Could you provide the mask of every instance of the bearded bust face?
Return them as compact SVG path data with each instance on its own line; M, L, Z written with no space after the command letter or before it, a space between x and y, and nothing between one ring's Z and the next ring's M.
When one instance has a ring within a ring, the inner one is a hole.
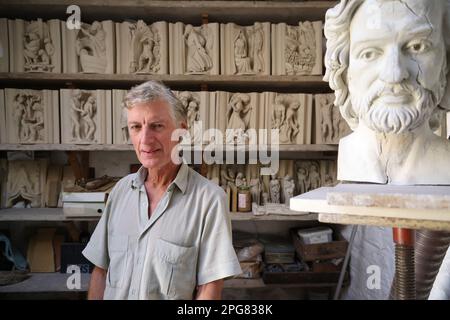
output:
M443 97L446 84L446 49L444 44L441 6L435 1L385 1L367 0L357 9L350 26L350 41L349 64L347 72L347 81L352 107L360 122L378 133L403 133L428 124L434 110Z

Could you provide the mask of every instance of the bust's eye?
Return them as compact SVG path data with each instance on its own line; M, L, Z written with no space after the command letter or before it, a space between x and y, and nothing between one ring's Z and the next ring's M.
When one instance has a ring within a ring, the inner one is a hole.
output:
M367 61L371 61L377 58L380 54L381 53L377 50L373 49L367 49L365 50L364 50L357 56L361 59Z
M406 46L406 50L412 54L418 54L427 52L431 48L431 44L427 41L423 40L417 41L419 40L416 40L411 42Z

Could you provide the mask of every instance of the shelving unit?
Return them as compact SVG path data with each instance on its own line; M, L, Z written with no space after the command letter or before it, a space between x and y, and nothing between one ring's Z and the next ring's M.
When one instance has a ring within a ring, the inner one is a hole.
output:
M82 273L80 277L81 285L81 289L67 289L67 280L71 274L57 273L30 273L29 278L21 282L7 286L0 286L0 298L7 298L16 295L23 297L29 295L35 296L52 294L63 297L77 295L84 298L88 289L90 278L90 274ZM269 289L282 288L319 288L334 287L335 283L307 283L285 284L265 284L262 279L230 279L225 281L224 285L224 289L261 289L265 288Z
M152 21L164 20L171 22L182 21L188 23L201 23L203 17L207 15L209 21L222 23L233 22L240 24L258 21L296 23L300 20L324 20L326 10L333 6L337 1L151 1L129 0L114 0L110 1L100 0L77 0L76 4L80 7L83 21L90 22L96 19L107 20L145 19ZM67 7L75 3L70 0L63 0L56 2L49 0L13 0L0 2L0 11L5 18L41 18L45 19L56 18L63 18L69 16L66 12Z
M233 22L240 25L247 25L259 21L297 25L300 20L324 20L326 10L335 5L337 1L153 1L131 0L77 0L76 4L81 8L81 21L90 23L95 20L112 20L116 22L133 19L142 19L149 22L161 21L190 23L198 25L205 21L222 23ZM59 89L69 88L92 89L126 89L148 80L162 81L173 90L207 91L254 92L273 91L283 93L332 93L327 83L322 80L323 76L238 76L216 75L156 75L134 74L67 74L37 73L14 73L0 73L0 88ZM0 287L0 296L27 295L43 295L47 293L53 293L59 296L83 298L88 290L89 274L81 274L81 290L68 290L66 284L69 275L57 273L34 273L27 281L10 286ZM61 0L56 2L49 0L0 0L0 17L29 20L39 18L64 20L70 16L66 12L67 7L74 4L72 0ZM32 209L0 209L0 223L26 222L61 222L84 221L96 222L99 218L64 218L62 208L36 208ZM122 151L133 152L133 145L114 145L110 144L98 145L56 144L0 144L0 152L13 151L52 151L99 152ZM310 144L306 145L279 145L280 159L308 158L313 159L336 159L338 149L337 145ZM317 221L317 214L292 215L269 215L256 216L251 213L238 213L234 212L229 214L233 223L249 222L308 223ZM263 279L232 279L225 282L225 289L261 289L334 287L336 283L264 284ZM240 147L236 150L248 152L248 147ZM200 151L205 151L203 145Z
M203 85L207 84L209 90L213 91L218 90L235 91L237 87L241 91L272 91L289 92L322 93L331 92L327 83L322 80L322 76L280 76L272 75L268 76L206 75L155 75L133 74L76 74L26 73L0 73L0 86L3 87L47 89L58 88L67 88L74 87L86 89L128 89L133 86L149 80L155 80L163 82L171 88L179 90L184 90L199 91Z
M38 222L51 221L96 221L100 218L91 217L77 218L66 218L63 213L63 208L26 208L24 209L12 208L10 209L4 209L0 210L0 222L9 222L32 221ZM251 213L233 212L229 214L232 221L317 221L317 215L316 213L300 215L276 215L272 214L256 216Z
M27 145L23 144L0 144L0 150L5 151L53 151L51 150L60 151L133 151L133 145L96 144L91 145L71 144L31 144ZM337 145L335 145L305 144L307 145L279 145L277 149L281 152L337 152L338 148ZM229 147L236 151L249 151L249 148L244 146L239 146L235 147L231 146ZM200 146L194 146L190 147L185 147L186 150L199 151L204 150L204 145L201 149ZM269 151L273 149L269 147Z

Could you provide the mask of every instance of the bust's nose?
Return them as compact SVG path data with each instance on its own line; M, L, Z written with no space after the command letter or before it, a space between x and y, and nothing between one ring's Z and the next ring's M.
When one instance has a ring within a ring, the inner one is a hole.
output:
M400 83L405 80L409 78L409 73L405 62L405 58L402 53L399 47L395 46L391 46L387 51L384 57L380 67L379 76L380 80L386 83L393 84Z

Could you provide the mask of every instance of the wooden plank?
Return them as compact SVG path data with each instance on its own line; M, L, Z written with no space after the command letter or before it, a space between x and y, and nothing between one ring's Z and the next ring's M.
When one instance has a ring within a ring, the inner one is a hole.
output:
M0 150L11 151L51 151L55 150L60 151L134 151L133 146L131 145L96 144L90 145L62 144L0 144ZM291 153L302 152L327 152L336 153L338 149L338 145L314 144L309 144L307 145L280 145L277 148L279 152ZM200 147L198 150L196 145L195 147L185 147L186 152L203 151L204 147ZM247 152L249 151L248 147L242 148L238 147L233 149L237 152L240 151ZM269 151L274 150L269 147Z
M254 215L251 213L233 212L229 214L232 221L317 221L319 215L312 213L313 214L293 215L276 215L272 214L264 215Z
M318 218L319 221L325 223L352 225L367 225L389 227L395 226L401 228L415 229L419 230L450 231L450 222L446 222L430 220L402 219L404 218L390 218L388 217L382 218L360 215L357 216L345 214L319 213Z
M203 85L207 84L210 91L221 90L236 91L236 87L242 92L247 92L254 91L261 92L266 91L297 92L301 90L306 93L311 92L331 92L327 82L322 81L322 76L279 76L275 75L265 76L256 75L252 76L220 75L153 75L131 74L68 74L46 73L0 73L0 87L7 87L39 89L70 88L74 87L82 89L129 89L133 86L149 80L155 80L163 82L168 86L175 90L183 90L200 91Z
M55 222L60 221L95 221L99 219L99 218L88 217L84 218L72 218L68 219L64 216L62 208L27 208L23 209L15 208L8 209L0 209L0 222L13 221L51 221Z
M292 210L315 212L319 213L319 221L324 222L348 224L366 224L375 225L397 227L408 227L416 229L445 230L450 231L450 209L414 209L394 208L345 206L331 205L327 203L326 196L333 188L327 187L323 187L295 197L291 199L290 206ZM329 216L331 221L325 220ZM354 223L352 223L352 216L354 219ZM323 214L331 214L331 216Z
M120 21L130 19L143 19L147 21L158 21L162 19L169 22L182 22L201 25L203 16L207 13L209 22L216 22L223 23L230 22L230 16L234 22L240 24L249 24L255 21L270 22L284 22L297 25L300 20L324 20L326 10L336 3L332 1L309 1L305 2L293 1L151 1L129 0L77 0L76 4L81 8L83 22L91 22L95 20L109 20ZM45 19L54 18L65 20L70 15L66 15L66 8L74 3L70 0L60 0L56 2L49 0L2 0L0 4L0 11L3 16L10 18L41 18Z
M67 218L64 216L62 208L27 208L23 209L13 208L5 209L0 210L0 222L3 221L96 221L100 219L96 217L87 217L83 218L79 217L75 218ZM238 213L230 213L230 219L233 221L317 221L318 217L318 214L296 215L272 215L256 216L250 213L236 212Z
M67 285L67 281L71 274L57 273L30 273L30 277L22 282L6 286L0 286L0 293L53 293L70 292L77 293L87 291L90 277L90 274L81 273L80 279L81 281L81 289L68 289Z
M0 294L6 294L29 293L37 294L44 293L69 293L77 294L81 292L87 292L90 279L90 274L81 273L81 289L67 289L67 281L71 274L57 273L31 273L29 278L19 283L6 286L0 286ZM241 289L264 288L274 288L281 287L285 288L306 287L331 287L336 285L336 283L314 283L280 284L265 284L261 278L257 279L230 279L225 281L224 288L227 289Z
M87 145L65 144L8 144L0 144L0 150L11 151L68 151L133 151L133 145L123 145L101 144Z
M450 209L450 186L402 186L386 185L364 184L339 184L331 191L327 193L327 202L332 205L360 206L369 207L408 208L406 209Z

